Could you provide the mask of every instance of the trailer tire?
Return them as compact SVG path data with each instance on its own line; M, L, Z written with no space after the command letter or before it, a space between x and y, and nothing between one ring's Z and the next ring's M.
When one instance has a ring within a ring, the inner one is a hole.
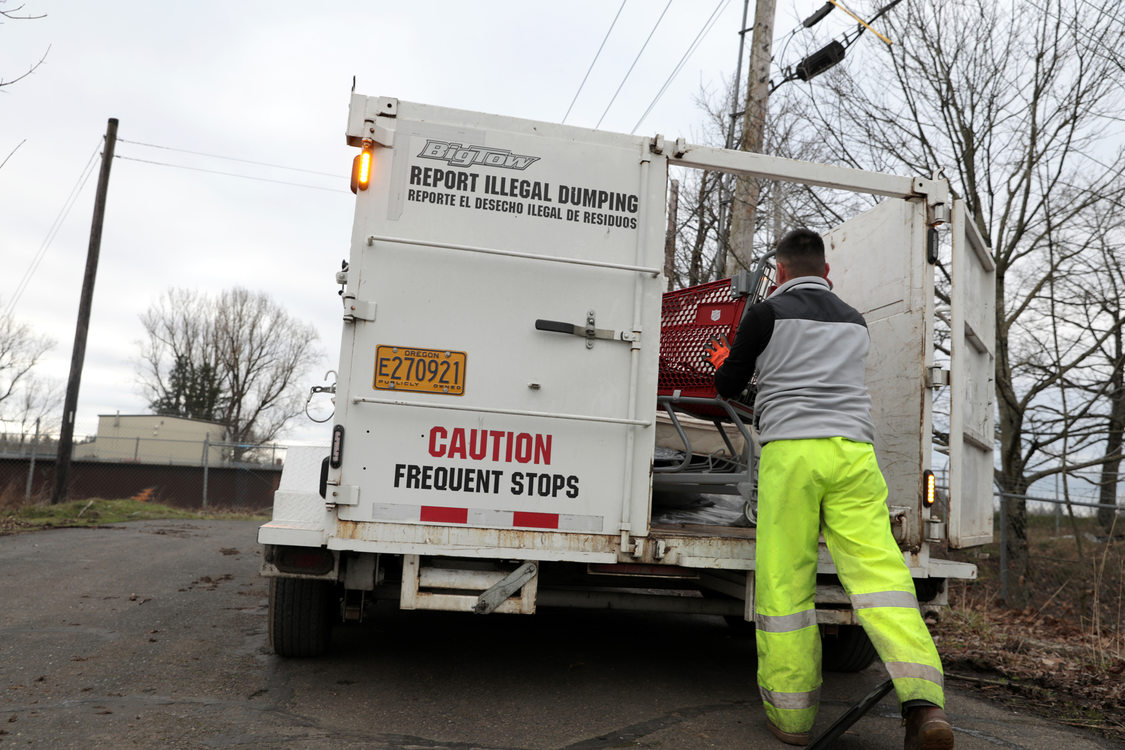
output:
M285 657L309 657L321 655L327 650L331 628L331 601L332 585L329 581L294 578L275 578L270 579L269 598L269 640L275 654Z
M822 651L822 666L824 670L836 672L857 672L863 670L873 662L877 655L874 645L861 626L855 625L839 625L836 634L827 634L822 627L821 633Z

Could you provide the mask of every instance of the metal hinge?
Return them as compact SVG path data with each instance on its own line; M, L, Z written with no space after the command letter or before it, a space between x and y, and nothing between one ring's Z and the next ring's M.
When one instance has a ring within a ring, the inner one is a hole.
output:
M364 119L364 138L389 148L393 147L395 131L384 123L388 120L397 117L398 100L393 98L381 97L376 100L376 109L373 119ZM370 117L373 114L369 110L366 114Z
M334 486L329 485L326 495L326 501L328 504L343 505L358 505L359 501L359 487L354 485L340 485Z
M374 321L376 317L377 304L373 302L360 300L351 295L345 295L343 298L344 309L345 313L343 319L347 322L354 322L355 320Z
M927 387L933 388L950 385L951 380L950 370L937 366L926 368L926 374L925 379Z
M890 521L893 535L896 541L901 544L905 542L907 521L912 512L911 508L904 506L899 506L893 505L889 507Z
M650 152L659 155L663 155L667 145L667 141L661 134L657 134L650 139L649 146ZM675 140L673 146L673 157L678 159L683 157L687 151L687 145L685 139L681 137Z
M951 220L951 212L949 206L944 203L935 203L927 207L927 223L932 227L942 224L948 224Z

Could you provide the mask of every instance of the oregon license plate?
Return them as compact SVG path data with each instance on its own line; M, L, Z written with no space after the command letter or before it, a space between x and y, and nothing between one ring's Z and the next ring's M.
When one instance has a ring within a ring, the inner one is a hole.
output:
M377 345L374 381L375 389L452 395L463 396L468 354L462 352L395 346Z

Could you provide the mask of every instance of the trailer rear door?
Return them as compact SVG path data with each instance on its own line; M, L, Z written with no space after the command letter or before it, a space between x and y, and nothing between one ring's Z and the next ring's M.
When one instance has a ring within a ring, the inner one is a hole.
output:
M990 543L993 537L993 441L995 314L995 266L990 252L967 211L963 200L954 200L952 216L953 244L951 303L951 385L949 503L949 542L952 547L960 548Z
M872 398L872 414L876 431L875 450L888 486L888 506L903 508L901 543L917 546L921 541L921 471L930 467L932 406L925 373L933 363L933 272L925 258L925 202L890 199L834 228L825 238L827 259L835 292L864 315L872 338L865 379Z
M340 369L347 374L346 396L337 396L337 423L345 434L341 466L333 472L342 530L356 538L381 541L384 551L491 555L510 547L529 560L560 544L548 536L646 534L659 337L665 161L643 139L388 100L354 98L351 123L366 122L386 143L375 144L372 185L358 196L347 293L356 297L357 319L344 336ZM481 528L499 531L476 539L465 531ZM571 550L594 548L570 540Z

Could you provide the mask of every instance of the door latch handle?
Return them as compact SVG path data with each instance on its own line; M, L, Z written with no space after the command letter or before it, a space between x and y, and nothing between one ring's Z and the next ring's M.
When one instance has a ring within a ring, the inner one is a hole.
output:
M585 325L575 324L559 321L536 319L535 324L536 330L562 333L586 338L587 349L592 348L596 339L630 342L636 342L638 338L637 334L630 332L619 332L609 329L601 329L596 327L596 316L593 310L588 312Z

